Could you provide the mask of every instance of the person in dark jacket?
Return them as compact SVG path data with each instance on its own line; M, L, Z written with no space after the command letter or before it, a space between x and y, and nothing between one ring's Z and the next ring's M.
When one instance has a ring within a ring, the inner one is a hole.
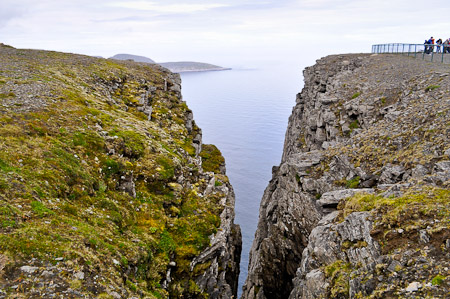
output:
M440 37L436 42L436 46L437 44L436 49L437 47L436 52L439 53L441 52L442 39Z

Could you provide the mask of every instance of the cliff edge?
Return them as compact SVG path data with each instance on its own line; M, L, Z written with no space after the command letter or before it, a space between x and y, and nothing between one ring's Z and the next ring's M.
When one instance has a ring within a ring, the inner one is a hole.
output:
M414 298L419 297L448 298L450 290L450 68L446 65L432 64L397 55L336 55L323 58L304 71L305 85L297 100L288 124L281 166L273 167L273 176L263 196L260 208L259 222L250 254L249 273L243 289L243 298Z
M196 126L192 112L182 100L180 77L159 66L125 61L115 61L64 53L16 49L0 43L0 298L231 298L237 294L241 240L240 227L234 223L234 192L225 174L225 160L215 146L202 144L201 130Z

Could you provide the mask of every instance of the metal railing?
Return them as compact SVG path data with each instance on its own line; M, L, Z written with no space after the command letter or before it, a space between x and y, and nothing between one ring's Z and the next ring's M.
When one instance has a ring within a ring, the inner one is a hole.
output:
M413 57L432 62L435 61L443 63L450 63L450 45L446 46L443 45L417 44L391 43L389 44L380 44L372 46L372 53L383 53L400 54Z

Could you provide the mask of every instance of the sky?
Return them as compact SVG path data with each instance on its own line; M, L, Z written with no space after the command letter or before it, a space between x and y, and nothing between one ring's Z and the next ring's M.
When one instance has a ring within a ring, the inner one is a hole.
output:
M431 36L445 38L450 38L450 0L419 1L415 0L158 0L0 0L0 42L19 48L44 49L106 57L124 53L146 56L158 62L177 61L200 61L226 66L256 66L260 63L288 63L313 62L321 57L331 54L370 52L372 44L387 43L422 43Z

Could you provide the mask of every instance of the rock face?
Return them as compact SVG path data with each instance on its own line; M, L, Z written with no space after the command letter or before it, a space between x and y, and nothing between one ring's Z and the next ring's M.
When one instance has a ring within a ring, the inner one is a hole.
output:
M115 61L77 55L43 51L20 50L0 44L0 178L0 298L24 297L29 298L231 298L237 295L241 241L240 227L234 223L234 192L225 173L225 162L219 150L213 146L202 144L202 135L193 118L193 113L181 99L181 77L159 66L127 61Z
M423 62L396 55L341 55L325 57L304 71L305 87L297 97L297 102L289 119L281 165L273 168L273 176L262 198L258 226L250 254L249 274L243 289L243 298L394 298L406 296L445 298L450 290L449 278L450 198L449 163L450 75L448 66Z

